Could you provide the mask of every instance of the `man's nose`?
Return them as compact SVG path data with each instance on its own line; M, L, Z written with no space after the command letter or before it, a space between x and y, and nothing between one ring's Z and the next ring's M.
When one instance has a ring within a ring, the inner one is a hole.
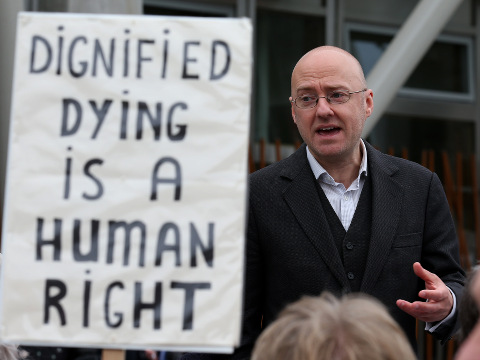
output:
M322 116L326 116L333 115L333 111L332 110L331 105L327 100L326 98L322 97L321 96L318 100L316 107L316 111L318 115Z

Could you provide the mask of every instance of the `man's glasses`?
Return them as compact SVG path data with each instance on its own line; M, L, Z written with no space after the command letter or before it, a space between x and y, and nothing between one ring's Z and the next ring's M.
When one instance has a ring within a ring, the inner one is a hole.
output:
M333 104L342 104L348 102L352 94L360 93L365 91L368 89L362 89L362 90L350 92L346 91L341 91L339 90L330 92L326 96L310 95L303 95L299 96L293 100L291 100L291 103L295 103L296 107L303 109L307 109L316 107L320 98L325 98L328 103Z

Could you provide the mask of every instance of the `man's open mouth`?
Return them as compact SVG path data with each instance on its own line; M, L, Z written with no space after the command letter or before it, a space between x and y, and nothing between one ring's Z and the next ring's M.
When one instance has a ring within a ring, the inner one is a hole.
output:
M333 127L330 127L319 129L317 131L318 134L323 135L332 135L338 133L340 130L340 128L331 126Z

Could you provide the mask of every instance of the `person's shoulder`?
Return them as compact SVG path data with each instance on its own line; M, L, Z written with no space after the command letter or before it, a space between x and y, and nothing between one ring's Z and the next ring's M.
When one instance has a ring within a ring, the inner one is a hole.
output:
M386 154L374 148L370 144L368 154L369 152L369 163L375 166L380 167L389 172L399 175L405 175L409 177L432 178L433 172L419 163L406 159Z
M386 154L383 154L388 157L392 163L396 165L401 171L408 171L412 175L416 174L421 176L425 176L432 177L432 171L424 166L414 161Z
M265 167L250 173L249 178L250 182L259 182L270 181L279 176L283 175L289 177L296 173L304 164L308 164L306 157L305 146L301 146L300 148L284 159L278 161L268 165Z
M255 181L262 180L268 178L277 176L282 173L282 171L286 168L285 165L286 159L284 159L277 162L268 165L253 172L249 174L249 177L250 181Z

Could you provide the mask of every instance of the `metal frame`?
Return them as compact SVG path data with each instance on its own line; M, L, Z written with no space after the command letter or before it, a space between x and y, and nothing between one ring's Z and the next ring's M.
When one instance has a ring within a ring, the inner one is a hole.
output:
M214 4L206 2L191 1L177 0L143 0L143 4L146 5L163 7L171 9L185 10L192 11L198 11L221 15L228 17L235 17L235 11L236 9L235 4L230 5Z
M326 6L322 3L325 1L331 1L333 0L315 1L302 2L289 0L256 0L258 8L274 10L275 11L282 11L297 14L303 15L320 16L326 16L327 11Z

